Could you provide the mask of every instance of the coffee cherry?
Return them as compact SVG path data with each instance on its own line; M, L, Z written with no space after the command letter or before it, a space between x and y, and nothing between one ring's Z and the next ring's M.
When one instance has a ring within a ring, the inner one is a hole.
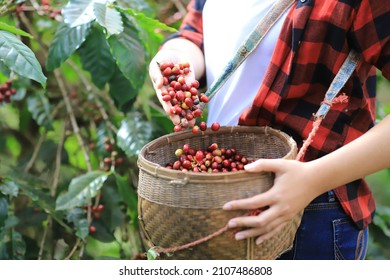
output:
M211 125L211 129L214 131L218 131L220 128L220 124L216 122L215 122Z
M217 143L213 143L208 147L208 151L213 152L213 151L218 149L218 144Z
M204 152L202 150L198 150L195 155L195 158L197 162L202 162L204 158Z
M182 155L183 154L183 150L182 149L178 149L175 151L175 155L178 157Z
M89 227L89 233L95 233L96 231L96 227L92 225L90 226Z
M205 94L201 94L200 97L200 101L206 103L208 103L209 99L208 98Z
M192 133L194 134L198 134L200 129L198 125L194 125L192 128Z
M174 127L174 131L177 132L181 131L182 129L181 125L175 125Z
M101 217L101 213L99 212L94 212L93 215L94 219L100 219Z
M100 212L102 212L105 208L106 207L102 204L100 204L98 205L96 210Z
M200 122L199 126L201 131L205 131L207 129L207 125L206 122L202 121L203 122Z

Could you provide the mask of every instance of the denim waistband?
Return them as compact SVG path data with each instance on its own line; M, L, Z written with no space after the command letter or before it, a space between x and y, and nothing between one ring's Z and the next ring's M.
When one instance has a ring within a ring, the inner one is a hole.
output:
M327 203L336 202L337 200L335 194L333 190L331 190L329 191L324 193L314 199L310 204L319 203Z

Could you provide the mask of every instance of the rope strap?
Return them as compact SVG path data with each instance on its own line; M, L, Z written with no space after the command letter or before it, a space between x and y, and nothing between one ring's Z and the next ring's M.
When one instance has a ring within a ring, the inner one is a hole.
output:
M355 51L351 50L338 72L332 82L330 86L325 95L324 99L321 103L320 107L314 116L313 127L307 138L304 142L297 155L296 160L303 160L305 154L308 148L312 142L320 126L322 121L331 108L334 104L347 103L348 101L348 96L344 93L338 95L341 90L356 68L360 58L359 54Z
M320 107L316 114L315 113L315 118L322 117L324 118L329 111L332 105L336 102L341 102L345 103L347 99L346 95L342 95L338 97L335 102L333 102L336 97L352 74L354 70L355 70L361 56L355 51L351 50L332 82L325 95L324 101L322 102Z

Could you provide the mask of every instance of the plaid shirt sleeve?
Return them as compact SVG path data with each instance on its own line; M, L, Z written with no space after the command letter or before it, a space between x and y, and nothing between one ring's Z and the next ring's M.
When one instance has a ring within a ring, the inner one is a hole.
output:
M187 13L183 20L178 32L169 37L168 40L173 38L177 38L179 37L187 39L191 41L197 45L203 51L203 30L202 13L204 5L207 0L191 0L187 6Z
M383 76L390 80L390 3L387 1L378 1L372 0L370 1L361 1L354 20L351 28L350 37L351 44L355 50L361 53L362 57L366 62L375 66L382 71Z

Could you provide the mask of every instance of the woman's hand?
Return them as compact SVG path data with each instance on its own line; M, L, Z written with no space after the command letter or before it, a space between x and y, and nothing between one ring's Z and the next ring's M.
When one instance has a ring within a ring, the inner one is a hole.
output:
M172 106L170 101L163 101L161 92L168 87L163 84L163 76L160 69L160 65L167 63L182 64L180 63L189 62L190 64L190 72L184 76L187 84L191 84L195 79L195 74L193 66L185 56L179 52L174 50L168 50L161 49L157 54L152 60L149 66L149 75L151 79L158 98L164 109L172 121L174 125L180 124L182 120L179 116L171 113ZM189 122L189 126L195 124L195 120Z
M301 211L318 195L312 185L312 181L308 176L305 164L296 160L276 159L261 159L245 166L246 171L251 172L261 172L263 171L276 173L273 187L263 193L250 198L227 202L223 207L224 210L243 210L266 209L256 216L244 216L231 219L228 223L230 228L239 228L239 231L235 234L235 238L239 240L251 237L256 237L256 244L259 244L277 234L288 221Z

